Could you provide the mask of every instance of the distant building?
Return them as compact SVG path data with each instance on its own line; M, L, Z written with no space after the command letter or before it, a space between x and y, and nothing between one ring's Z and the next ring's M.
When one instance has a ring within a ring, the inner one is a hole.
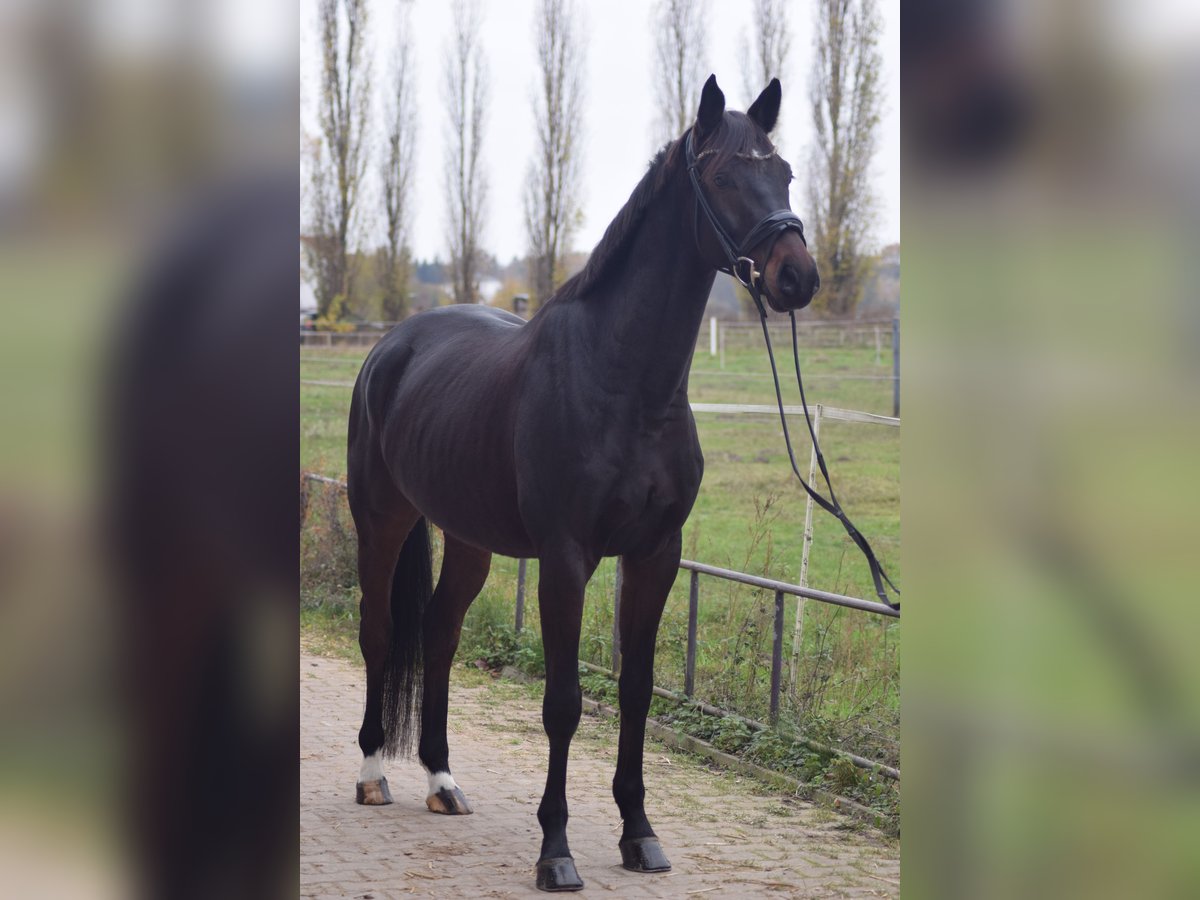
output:
M313 239L301 234L300 241L300 282L299 305L301 314L315 314L318 308L315 292L307 276L308 275L306 261L305 244Z
M485 277L480 280L479 285L479 295L482 302L490 305L502 286L502 282L498 279L491 277Z
M855 315L860 318L874 318L895 316L898 312L900 303L900 243L885 246L876 259L873 271L864 287L864 291Z
M301 276L300 284L299 299L299 308L301 313L315 313L318 308L314 290L310 284Z

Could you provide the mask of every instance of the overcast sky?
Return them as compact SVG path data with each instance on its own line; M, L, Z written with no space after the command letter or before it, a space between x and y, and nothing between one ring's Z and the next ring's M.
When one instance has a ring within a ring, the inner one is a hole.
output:
M590 250L627 198L658 146L654 128L652 3L647 0L579 0L586 20L587 61L582 198L584 219L573 249ZM536 70L533 23L535 0L482 0L482 33L489 74L490 96L483 155L490 185L482 245L504 262L525 254L522 190L533 143L532 94ZM417 258L446 257L443 162L444 113L442 61L450 26L450 4L444 0L409 0L416 39L418 147L410 240ZM899 0L880 0L883 19L884 114L873 182L879 205L873 243L880 246L900 240L899 106ZM812 58L812 1L791 2L792 53L787 70L779 75L784 89L781 122L773 137L798 173L792 192L792 208L806 219L802 169L811 132L807 102L807 81ZM750 21L750 0L709 0L708 69L716 74L730 109L745 109L754 98L745 95L739 48ZM320 85L316 50L316 1L302 0L302 121L307 132L316 134L315 99ZM405 0L373 0L370 38L378 73L390 52L398 20L395 11ZM366 189L368 204L379 204L373 177Z

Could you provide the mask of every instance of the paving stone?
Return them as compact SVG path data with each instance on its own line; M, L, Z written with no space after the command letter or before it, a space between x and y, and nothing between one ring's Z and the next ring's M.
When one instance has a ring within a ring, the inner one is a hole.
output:
M303 653L301 657L301 780L300 895L313 898L468 897L541 897L534 887L534 866L541 840L535 812L545 780L546 744L540 728L540 700L508 686L451 684L449 737L452 771L476 811L468 817L437 816L425 810L425 773L414 760L391 760L386 772L395 803L386 807L360 807L353 798L361 758L356 741L363 703L363 672L349 662ZM822 897L899 897L900 885L899 845L871 830L844 831L846 820L805 802L787 799L784 815L763 814L783 801L751 781L716 772L650 740L646 749L647 809L674 869L666 875L631 874L619 866L620 819L610 791L617 733L610 722L585 715L572 746L568 775L569 837L587 893L625 898Z

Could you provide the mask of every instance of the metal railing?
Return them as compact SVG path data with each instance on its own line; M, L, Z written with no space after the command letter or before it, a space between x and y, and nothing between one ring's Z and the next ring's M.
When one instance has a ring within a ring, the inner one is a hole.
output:
M897 619L901 613L882 603L754 575L682 558L678 567L690 573L684 688L682 696L655 685L653 693L674 700L694 703L708 714L738 719L756 728L768 727L762 723L698 700L694 697L700 589L699 580L701 575L712 577L774 592L773 634L769 710L770 725L777 726L782 682L785 597L791 596ZM621 658L619 628L621 586L621 570L618 564L615 577L612 640L612 667L607 670L585 661L579 664L592 671L605 672L615 678L619 675ZM893 780L899 780L899 770L836 748L828 747L803 738L802 743L823 752L845 757L859 767L877 772ZM515 604L515 630L520 633L524 627L525 599L527 592L527 559L520 558L518 564ZM347 486L344 481L315 473L301 472L302 481L320 483L344 494ZM307 498L302 494L302 510Z
M343 332L317 331L310 331L300 330L299 335L299 342L301 346L323 346L327 347L340 346L372 346L376 343L386 334L386 330L355 331Z
M697 700L694 694L696 658L698 638L699 577L705 575L774 592L774 616L769 711L770 727L779 725L779 705L782 688L783 647L785 596L792 596L898 619L901 613L882 603L820 590L688 560L682 558L679 568L690 572L687 638L685 665L684 690L682 696L654 684L653 694L678 702L690 702L707 714L739 720L756 729L765 729L767 725L728 710ZM900 770L841 749L827 746L800 735L800 743L818 752L845 758L857 767L878 773L891 780L900 781ZM615 577L612 644L612 665L609 670L581 660L580 665L588 670L617 679L620 668L619 612L620 608L621 576L618 564ZM516 611L516 630L521 631L523 626L526 568L526 560L519 560Z
M880 425L896 428L901 424L899 418L816 404L812 421L812 435L819 437L822 422L827 419L853 423ZM814 504L813 498L810 494L806 499L806 504L801 561L799 574L801 586L807 588L807 577L810 556L813 544L813 522ZM792 681L796 680L803 637L804 608L802 603L797 605L793 635L790 674ZM808 484L815 484L818 463L816 442L810 451L810 464L808 472ZM872 604L887 609L887 614L895 614L898 618L898 612L881 604Z
M899 619L900 612L880 602L839 594L683 559L679 568L690 572L688 623L683 696L690 700L694 697L699 597L699 575L706 575L774 592L775 604L769 710L771 724L777 723L782 682L785 596L792 596ZM621 657L619 628L621 581L619 565L614 590L614 601L611 672L614 678L619 674ZM526 570L525 560L520 560L518 570L515 622L518 632L523 629Z

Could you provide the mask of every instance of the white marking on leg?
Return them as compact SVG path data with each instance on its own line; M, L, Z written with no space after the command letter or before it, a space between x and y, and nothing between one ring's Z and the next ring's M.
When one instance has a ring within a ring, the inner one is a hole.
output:
M364 784L369 782L378 781L383 778L381 751L377 750L376 752L364 758L360 772L359 783Z
M428 782L429 788L427 796L434 796L444 789L452 791L458 788L457 784L449 772L444 772L430 773L428 776Z

